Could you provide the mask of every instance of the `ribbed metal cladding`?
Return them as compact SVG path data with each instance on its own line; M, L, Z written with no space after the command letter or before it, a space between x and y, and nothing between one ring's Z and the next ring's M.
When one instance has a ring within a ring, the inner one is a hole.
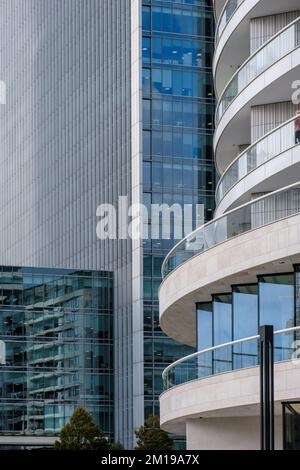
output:
M133 428L132 409L131 261L131 242L124 240L99 242L96 237L96 208L101 202L116 204L119 195L131 195L131 67L130 44L131 36L130 13L131 1L126 0L0 0L0 35L1 39L0 78L7 83L7 105L0 108L0 219L0 264L73 268L95 270L114 270L115 294L115 374L116 438L122 440L126 446L132 445Z
M251 54L255 52L259 48L274 35L294 20L300 16L300 10L289 12L274 15L261 17L252 19L250 22L250 46Z
M269 104L252 107L251 112L251 143L253 143L278 126L294 116L298 107L291 102L279 102L277 103Z

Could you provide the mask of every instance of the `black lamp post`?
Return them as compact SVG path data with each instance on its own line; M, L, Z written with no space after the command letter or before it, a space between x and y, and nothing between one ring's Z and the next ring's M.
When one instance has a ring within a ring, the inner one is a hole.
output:
M261 450L274 450L274 370L274 335L273 326L268 325L260 327L260 336L260 388L261 410Z

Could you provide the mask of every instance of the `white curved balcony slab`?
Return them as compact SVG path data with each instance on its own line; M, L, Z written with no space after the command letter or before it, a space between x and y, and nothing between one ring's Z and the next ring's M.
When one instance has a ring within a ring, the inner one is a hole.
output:
M160 409L161 425L166 431L174 433L182 432L190 420L196 420L201 425L201 421L208 422L220 422L214 420L230 418L243 418L246 422L251 422L250 417L257 417L257 448L259 448L259 427L258 423L260 396L259 375L259 367L253 367L193 381L183 385L177 386L162 394L160 398ZM281 413L281 401L296 400L300 399L300 360L288 361L275 364L275 413L278 417ZM277 449L281 446L279 435ZM231 446L240 445L231 441ZM227 443L226 448L231 447Z
M245 144L251 141L251 126L250 117L251 107L263 104L273 103L281 101L290 101L292 93L292 83L299 79L300 73L300 46L298 48L281 59L252 81L232 102L228 107L217 125L214 140L215 160L217 168L220 174L223 174L226 169L236 157L237 153L236 148Z
M227 0L213 0L214 11L216 20L218 21L219 18L225 5L227 2Z
M235 237L191 258L180 265L164 279L159 291L160 313L160 323L161 327L167 335L180 342L188 345L195 346L195 335L196 327L195 304L199 302L211 302L211 295L231 291L231 286L235 284L244 284L255 283L258 275L293 271L293 265L300 262L300 215L298 214L256 229Z
M234 73L250 54L249 36L250 32L250 26L251 12L261 0L246 0L241 3L232 15L221 33L219 33L220 23L217 24L216 37L216 47L213 62L213 72L215 80L215 88L217 96L219 96ZM220 21L223 19L220 16Z
M300 171L300 145L288 151L283 153L262 165L248 175L240 181L225 195L215 212L215 217L218 217L226 212L247 202L251 199L253 193L259 193L272 192L276 188L286 186L294 183L299 179Z
M294 11L299 10L299 4L298 0L287 0L283 2L280 0L252 0L239 1L242 2L229 19L221 34L218 37L218 23L216 34L216 48L213 63L213 71L215 78L215 86L218 97L234 73L238 68L250 55L250 46L249 42L250 30L250 20L254 18L278 14L288 11ZM225 4L221 13L218 22L222 23L222 14L226 6Z
M262 193L271 192L278 188L287 186L294 183L298 180L300 157L300 145L296 143L295 130L296 121L297 117L294 117L276 128L264 136L251 146L246 149L226 170L219 181L216 192L216 206L215 217L218 217L228 210L248 202L251 198L252 193Z
M216 25L216 29L215 44L217 45L222 35L233 15L245 0L227 0L219 17Z

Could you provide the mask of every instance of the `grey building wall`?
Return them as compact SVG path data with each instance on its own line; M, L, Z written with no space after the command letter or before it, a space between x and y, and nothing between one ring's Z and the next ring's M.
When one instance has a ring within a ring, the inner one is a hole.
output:
M115 376L116 439L121 439L128 447L132 444L133 426L132 375L131 242L124 240L99 242L96 237L96 208L101 202L117 204L118 195L131 195L131 103L130 0L0 0L0 35L1 39L0 78L7 84L7 105L0 108L0 264L73 268L114 271L115 293Z
M281 102L255 106L251 108L251 142L253 143L281 124L293 117L296 113L298 106L293 104L290 100L290 102Z
M287 12L274 15L266 16L252 19L250 22L250 43L251 55L273 36L282 29L290 23L299 17L300 13L300 9L296 11Z

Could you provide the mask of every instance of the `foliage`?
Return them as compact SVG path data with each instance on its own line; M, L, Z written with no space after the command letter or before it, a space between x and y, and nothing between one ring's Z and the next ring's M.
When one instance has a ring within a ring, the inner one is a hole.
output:
M109 445L105 435L93 420L93 416L80 406L74 412L70 419L70 422L63 427L60 433L60 440L55 442L54 450L108 450Z
M118 441L116 442L111 444L110 446L110 450L124 450L124 446Z
M165 450L172 450L173 446L173 441L165 431L160 428L160 421L158 416L149 416L144 425L135 431L137 442L136 450L154 450L158 451Z

